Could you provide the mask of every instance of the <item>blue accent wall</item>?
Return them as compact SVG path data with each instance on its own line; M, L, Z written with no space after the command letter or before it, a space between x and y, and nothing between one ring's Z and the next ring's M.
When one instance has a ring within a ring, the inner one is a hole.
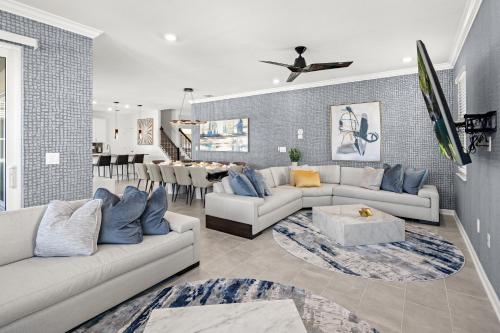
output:
M497 133L492 143L492 153L480 149L472 157L472 164L467 166L467 182L455 177L457 213L489 279L498 295L500 294L500 160L500 137ZM483 0L481 7L469 33L455 66L454 73L458 76L466 69L467 105L467 113L475 114L495 110L500 111L500 0ZM476 222L479 217L481 224L481 233L476 232ZM491 234L491 248L487 248L487 233Z
M23 98L23 162L24 206L30 206L44 204L54 199L71 200L90 197L92 190L92 158L91 154L92 132L92 59L93 41L89 38L0 10L0 29L29 37L38 39L41 47L36 50L29 47L23 47L23 79L24 83ZM46 152L60 152L60 165L45 165L45 156Z
M243 161L258 168L290 164L288 153L278 153L278 146L297 147L302 153L301 163L313 165L339 164L343 166L366 166L381 167L383 163L395 164L400 163L407 167L428 168L430 172L429 183L437 185L440 194L441 208L453 209L455 200L453 184L453 163L441 156L428 113L418 85L417 74L408 75L274 93L202 103L192 105L192 111L196 119L213 120L229 119L243 117L249 117L249 153L193 151L193 158L201 160L232 161ZM330 106L367 102L381 101L381 161L373 163L332 161L330 129ZM453 108L453 72L449 70L437 72L445 94ZM304 130L304 140L297 140L297 132L300 128ZM199 141L198 132L194 131L193 136L195 148Z

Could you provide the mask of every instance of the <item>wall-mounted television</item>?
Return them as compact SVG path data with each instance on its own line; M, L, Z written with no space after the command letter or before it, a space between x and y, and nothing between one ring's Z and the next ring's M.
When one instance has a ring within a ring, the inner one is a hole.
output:
M459 137L455 124L438 78L423 41L417 41L418 70L419 82L420 88L428 110L429 115L433 123L434 131L438 141L441 154L461 166L471 163L470 155L465 152Z

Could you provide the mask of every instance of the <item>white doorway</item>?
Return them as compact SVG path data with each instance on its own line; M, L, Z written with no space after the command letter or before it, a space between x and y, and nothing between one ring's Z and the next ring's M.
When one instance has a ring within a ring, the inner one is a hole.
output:
M0 42L0 210L9 210L18 209L23 206L22 159L22 47L16 45Z

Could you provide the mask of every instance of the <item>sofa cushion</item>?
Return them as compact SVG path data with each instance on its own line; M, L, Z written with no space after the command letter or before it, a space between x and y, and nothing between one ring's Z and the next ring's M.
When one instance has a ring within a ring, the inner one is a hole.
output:
M230 183L231 187L235 195L247 196L254 197L258 197L258 193L251 182L245 174L239 173L231 170L229 171Z
M333 188L333 192L334 196L339 196L351 198L362 199L392 203L406 205L424 207L431 207L430 199L409 194L405 193L397 193L383 190L375 191L355 186L345 185L341 185Z
M148 194L132 186L127 186L121 199L117 196L103 188L99 188L94 195L94 199L102 199L102 218L101 227L99 235L98 243L119 244L136 244L141 242L143 238L143 233L140 221L140 218L146 207Z
M164 218L165 213L168 207L167 200L167 192L163 186L159 186L153 193L149 199L148 199L146 207L140 219L144 235L162 235L167 234L170 230L168 223Z
M370 167L365 167L364 170L364 174L360 184L361 187L366 188L372 190L380 190L380 188L384 174L384 169L377 169Z
M279 186L289 184L290 182L289 167L285 166L283 167L271 167L270 169L274 180L275 186Z
M101 221L101 200L91 200L82 206L77 202L73 202L54 200L49 203L38 229L34 254L41 257L64 256L92 255L97 249L97 242Z
M291 189L297 189L301 191L303 197L311 197L328 196L332 196L333 194L333 188L339 186L338 184L329 184L321 183L320 187L311 187L297 188L293 186L287 185L281 186L278 188Z
M266 184L268 188L272 188L276 187L276 185L274 181L272 173L270 169L271 168L269 168L265 169L257 170L263 177Z
M273 211L289 203L302 197L302 192L298 189L297 189L288 185L286 186L282 186L275 188L271 188L272 195L264 197L264 203L258 207L258 215L261 216Z
M423 187L428 177L429 173L427 169L421 169L407 168L404 173L403 187L403 191L407 193L417 195L419 190Z
M384 174L381 186L382 190L394 192L399 193L403 193L403 187L404 171L401 164L397 164L391 167L390 165L384 163Z
M45 258L35 257L20 261L0 267L0 275L1 279L0 292L0 327L35 312L55 304L103 283L120 275L170 255L192 244L194 240L194 234L191 230L183 233L171 232L166 235L146 236L141 244L121 245L99 245L97 253L91 256L81 257L59 257Z
M363 179L364 173L365 172L364 168L345 167L341 167L341 175L340 184L343 185L360 186L361 184L361 180Z
M324 165L322 166L312 166L311 168L319 172L320 173L320 177L321 183L338 184L340 183L341 175L341 170L340 166L336 165Z

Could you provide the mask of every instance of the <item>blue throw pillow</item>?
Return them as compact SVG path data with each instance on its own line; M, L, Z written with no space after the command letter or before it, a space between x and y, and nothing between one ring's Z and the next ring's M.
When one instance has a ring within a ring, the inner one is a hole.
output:
M264 180L261 174L256 172L255 170L247 167L246 166L243 170L244 176L245 174L252 184L259 197L263 198L266 194L266 188Z
M232 187L234 194L238 195L254 197L259 197L254 187L251 182L246 175L239 173L230 170L229 172L231 189Z
M103 188L99 188L94 195L94 199L102 199L102 213L101 228L99 234L98 243L102 244L106 243L113 244L136 244L142 242L143 238L143 233L140 221L141 214L145 211L148 194L132 186L128 186L125 190L121 200L120 198L107 190Z
M404 192L411 194L417 195L419 190L422 188L426 181L429 173L427 169L420 169L408 168L405 170L404 177L403 188Z
M170 230L169 226L167 222L163 217L168 208L167 199L167 194L165 189L162 185L156 189L148 200L146 207L140 219L144 236L145 235L163 235L167 234Z
M382 180L381 189L387 191L399 193L403 193L403 182L404 174L403 169L401 164L397 164L392 167L384 163L384 175Z

